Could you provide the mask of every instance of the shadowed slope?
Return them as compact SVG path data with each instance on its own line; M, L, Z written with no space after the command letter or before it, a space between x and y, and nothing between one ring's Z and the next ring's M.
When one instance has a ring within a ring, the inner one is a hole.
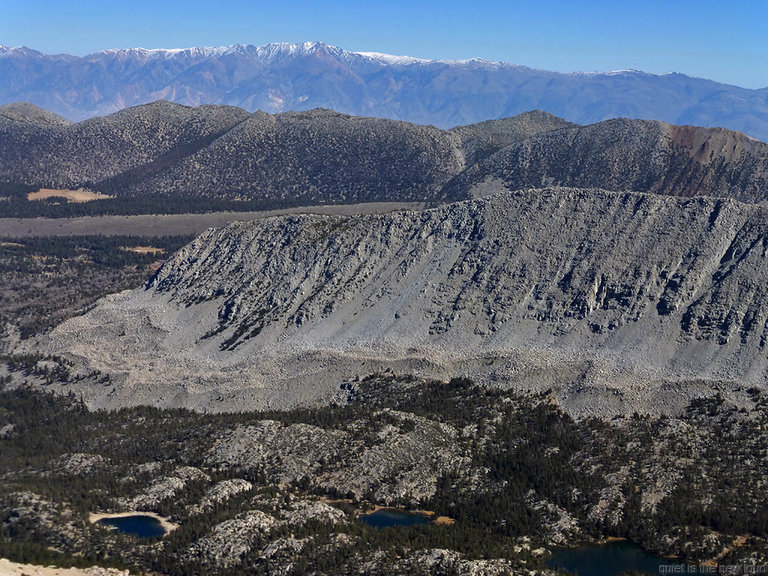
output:
M734 198L746 202L760 202L768 199L768 145L739 133L721 129L671 125L659 122L619 119L588 126L563 129L534 135L521 142L514 143L468 169L447 186L450 194L464 194L490 179L510 189L521 189L555 185L639 191L678 196L693 196L704 195Z

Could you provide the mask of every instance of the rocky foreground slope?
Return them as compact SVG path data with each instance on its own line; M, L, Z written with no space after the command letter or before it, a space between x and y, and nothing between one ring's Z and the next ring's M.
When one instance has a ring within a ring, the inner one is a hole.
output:
M574 413L673 412L694 397L717 390L735 399L748 386L764 387L767 373L768 309L768 208L713 198L688 199L645 194L554 188L505 193L425 211L356 217L286 216L209 230L169 259L146 288L110 296L89 313L58 326L45 344L49 351L82 357L88 367L112 373L118 385L78 385L90 406L115 407L141 403L221 410L290 406L338 399L356 376L384 370L442 378L465 375L484 383L543 390L553 388L560 403Z

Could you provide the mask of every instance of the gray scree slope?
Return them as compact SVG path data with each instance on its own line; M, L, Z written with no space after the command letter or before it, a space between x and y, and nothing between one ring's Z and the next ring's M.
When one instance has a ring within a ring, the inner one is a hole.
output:
M47 348L84 358L88 366L120 375L116 387L83 386L82 391L90 406L113 407L142 403L220 410L291 406L333 400L343 379L386 369L442 378L465 374L485 383L541 390L552 387L559 401L575 414L673 411L693 397L717 389L727 395L744 386L765 386L768 349L768 208L725 199L689 199L588 189L555 188L502 193L426 211L349 217L307 215L278 217L206 231L167 262L147 287L107 297L91 312L62 324L48 337Z

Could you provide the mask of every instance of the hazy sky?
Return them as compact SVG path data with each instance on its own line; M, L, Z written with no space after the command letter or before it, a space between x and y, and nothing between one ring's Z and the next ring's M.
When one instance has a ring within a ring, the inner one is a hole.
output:
M678 72L752 88L768 87L768 0L707 0L521 1L445 0L438 2L420 0L379 2L353 1L159 0L0 0L0 45L15 46L24 45L44 52L83 55L107 48L171 48L320 40L352 51L374 51L428 58L454 59L478 57L562 72L637 69L653 73Z

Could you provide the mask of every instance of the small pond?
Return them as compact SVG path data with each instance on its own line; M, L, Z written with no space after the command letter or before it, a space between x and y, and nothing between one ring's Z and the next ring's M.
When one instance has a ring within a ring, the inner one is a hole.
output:
M151 516L145 515L131 515L127 516L104 518L98 521L98 524L111 527L122 533L134 535L143 538L151 538L163 536L166 532L159 520Z
M398 509L382 508L372 513L359 516L360 520L366 524L375 528L384 528L398 526L423 525L429 523L428 518L421 514L413 513Z
M632 570L640 573L656 575L661 573L659 566L680 565L679 561L663 558L646 551L630 541L619 540L600 545L588 546L573 548L555 548L551 550L552 554L547 562L549 566L563 568L580 576L617 576L622 573Z

